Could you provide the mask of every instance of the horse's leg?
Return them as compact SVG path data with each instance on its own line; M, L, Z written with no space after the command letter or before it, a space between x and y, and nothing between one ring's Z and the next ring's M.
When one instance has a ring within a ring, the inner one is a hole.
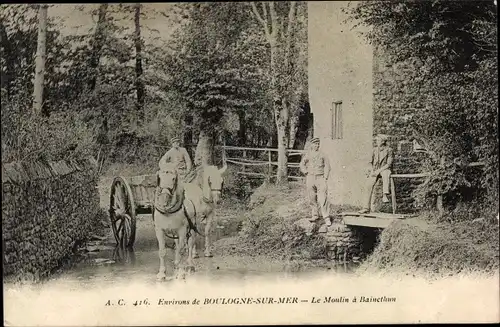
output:
M178 230L178 238L176 241L175 256L174 263L174 267L178 275L181 270L181 261L182 251L183 251L186 239L186 234L187 230L186 227L183 227Z
M199 253L198 255L197 249L196 242L194 242L195 244L193 246L193 258L199 258Z
M157 275L157 279L160 280L166 278L166 274L165 259L166 254L165 237L163 232L160 228L156 228L156 235L158 242L159 249L158 252L160 264L159 271Z
M198 236L194 235L191 237L193 238L192 253L192 257L195 258L199 258L199 255L197 251L197 246L196 241L197 237Z
M188 261L187 259L188 266L187 264L188 271L192 272L196 271L195 270L193 259L194 252L195 248L195 244L196 236L195 231L191 231L191 235L189 236L187 240L188 252Z
M214 216L214 211L211 212L211 213L207 215L206 219L205 230L205 249L204 253L205 257L211 257L213 256L211 252L211 241L210 239L211 227Z

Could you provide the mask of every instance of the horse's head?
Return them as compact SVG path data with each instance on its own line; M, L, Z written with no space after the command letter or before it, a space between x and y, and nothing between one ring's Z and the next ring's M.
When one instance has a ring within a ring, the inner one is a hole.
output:
M227 168L227 164L225 164L220 170L216 166L210 165L212 166L206 166L204 170L203 176L204 182L203 189L205 197L211 198L213 203L217 205L220 200L224 181L223 173L224 174Z
M177 186L178 180L178 174L176 168L171 165L167 165L161 170L157 172L157 186L160 190L160 194L166 193L170 196L172 196Z

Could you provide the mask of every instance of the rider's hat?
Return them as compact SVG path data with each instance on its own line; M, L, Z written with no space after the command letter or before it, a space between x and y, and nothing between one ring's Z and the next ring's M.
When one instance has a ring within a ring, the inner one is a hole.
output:
M180 142L180 138L178 137L173 137L171 140L172 143L179 142Z

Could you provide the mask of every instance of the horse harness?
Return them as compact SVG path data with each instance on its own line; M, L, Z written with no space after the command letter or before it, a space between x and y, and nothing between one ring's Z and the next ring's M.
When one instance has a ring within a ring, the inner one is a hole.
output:
M178 187L175 187L176 191L174 196L178 197L177 201L170 207L164 208L159 207L156 201L156 195L161 193L162 188L158 184L155 194L154 209L156 210L165 215L169 215L178 212L182 209L185 216L189 224L189 228L186 236L189 238L191 235L191 230L193 230L200 235L204 236L198 229L196 225L192 220L189 215L184 201L187 200L191 203L194 211L194 217L196 220L196 208L192 200L185 197L185 190L181 183ZM168 237L174 239L178 239L178 237L172 236L165 233ZM175 185L177 186L177 180ZM153 211L153 217L154 215L154 210ZM160 193L157 191L160 190Z
M158 190L160 190L160 194L162 193L162 189L159 185L159 182L157 182L157 187L155 193L154 209L155 209L161 213L167 215L175 213L182 209L185 217L188 220L189 228L186 236L189 238L191 235L191 230L193 230L200 235L204 237L204 236L198 229L195 222L194 224L188 214L187 209L184 203L185 198L185 190L182 186L182 184L178 184L178 180L177 179L174 186L175 190L175 196L179 197L178 201L173 205L166 209L158 207L156 200L156 195L158 194ZM195 205L191 199L187 199L191 204L193 208L194 212L194 218L196 219L197 214ZM213 201L203 196L202 200L206 203L210 203ZM210 187L211 191L217 191L221 192L223 189L213 189ZM165 234L170 238L174 239L178 239L178 237L172 236ZM202 221L207 218L203 217ZM153 211L153 217L154 215L154 210Z

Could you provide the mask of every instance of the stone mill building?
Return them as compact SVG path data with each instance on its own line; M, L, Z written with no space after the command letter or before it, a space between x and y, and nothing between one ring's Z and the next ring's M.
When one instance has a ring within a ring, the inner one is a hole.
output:
M314 135L320 138L322 150L329 156L332 168L329 184L329 199L332 204L343 204L360 206L363 198L362 190L365 180L365 172L369 165L373 143L373 135L380 133L388 134L390 138L389 142L395 153L393 173L412 173L417 172L415 157L411 150L413 142L405 122L411 117L412 109L399 107L398 102L399 94L405 90L398 76L401 72L384 61L382 56L360 34L360 28L354 29L354 22L346 22L347 16L343 13L342 9L356 4L348 1L330 1L322 2L310 1L308 5L308 30L309 56L308 60L309 100L314 122ZM396 188L398 211L412 211L411 184L419 181L406 179L396 181Z

